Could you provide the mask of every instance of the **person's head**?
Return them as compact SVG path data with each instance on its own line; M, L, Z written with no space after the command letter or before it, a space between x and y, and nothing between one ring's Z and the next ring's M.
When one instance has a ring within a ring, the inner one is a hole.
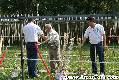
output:
M45 30L46 32L50 32L52 28L52 25L50 24L45 24Z
M28 18L28 24L30 22L34 22L34 19L32 18Z
M86 19L89 26L94 27L95 19L91 16L90 16Z

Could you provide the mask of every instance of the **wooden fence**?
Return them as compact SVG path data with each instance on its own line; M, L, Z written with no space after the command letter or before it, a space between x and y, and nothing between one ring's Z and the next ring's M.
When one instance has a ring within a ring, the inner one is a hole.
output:
M21 15L3 15L5 16L0 16L0 32L1 36L4 36L4 45L6 45L19 44L20 40L20 37L21 27L23 27L25 25L28 18L34 18L36 20L36 24L37 24L42 28L40 29L44 30L44 25L47 23L52 23L54 29L60 34L61 38L61 45L63 45L63 39L64 33L69 33L69 39L75 37L75 43L77 43L78 39L82 37L86 28L87 28L86 19L89 15L69 15L53 16L37 16ZM105 28L106 34L108 36L110 35L109 30L112 27L114 27L114 30L117 36L119 35L119 28L118 30L119 26L119 17L118 15L106 14L98 14L94 15L91 15L96 19L97 23L98 23L102 24ZM22 26L20 25L22 24ZM22 23L21 22L22 20Z

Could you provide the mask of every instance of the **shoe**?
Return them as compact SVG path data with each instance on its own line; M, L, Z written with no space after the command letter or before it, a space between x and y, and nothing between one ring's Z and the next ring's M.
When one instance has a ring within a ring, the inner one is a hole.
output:
M93 74L93 80L97 80L98 78L98 74Z
M27 74L26 77L27 78L29 79L30 78Z
M36 73L35 77L38 78L41 76L37 74Z
M29 76L28 80L30 78L39 78L41 76L37 74L34 76Z
M100 78L101 80L105 80L105 76L104 73L101 73Z

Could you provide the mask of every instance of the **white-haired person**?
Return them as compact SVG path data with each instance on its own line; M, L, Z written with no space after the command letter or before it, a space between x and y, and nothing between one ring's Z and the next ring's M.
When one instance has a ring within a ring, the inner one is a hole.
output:
M50 62L51 72L55 72L56 68L58 68L58 67L60 64L60 43L59 34L53 29L51 24L45 24L45 30L47 33L47 40L45 41L48 45L49 51L49 56Z

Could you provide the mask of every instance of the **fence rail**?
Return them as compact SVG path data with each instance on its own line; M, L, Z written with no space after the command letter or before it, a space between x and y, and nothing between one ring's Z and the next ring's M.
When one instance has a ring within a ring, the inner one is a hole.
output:
M10 37L5 37L5 43L10 44L15 43L13 42L18 42L20 39L20 32L21 28L20 23L21 25L20 21L22 21L22 25L23 27L26 23L28 18L33 18L35 19L37 24L43 29L44 29L45 22L46 23L52 23L53 26L60 35L61 36L64 36L64 33L69 33L70 38L75 37L75 42L77 42L78 38L82 38L84 31L87 25L86 24L85 22L86 18L90 15L67 15L51 16L38 16L22 15L9 15L11 16L7 15L0 15L0 34L5 35L3 36L8 36ZM110 34L109 33L108 28L113 26L115 27L115 31L118 31L117 33L117 37L119 35L118 30L117 27L118 29L119 23L119 15L107 14L94 14L96 15L92 15L97 21L98 22L102 24L105 28L107 30L107 34ZM61 44L63 44L63 38L61 37ZM108 36L110 35L106 35Z
M51 21L55 22L60 21L60 22L67 21L82 21L86 20L86 18L90 15L66 15L52 16L36 16L22 15L13 15L7 16L9 15L3 15L5 16L0 16L0 21L18 21L22 19L34 18L34 19L42 21ZM119 18L119 15L107 14L94 14L96 15L92 15L95 19L100 20L108 20L115 19L115 20Z

